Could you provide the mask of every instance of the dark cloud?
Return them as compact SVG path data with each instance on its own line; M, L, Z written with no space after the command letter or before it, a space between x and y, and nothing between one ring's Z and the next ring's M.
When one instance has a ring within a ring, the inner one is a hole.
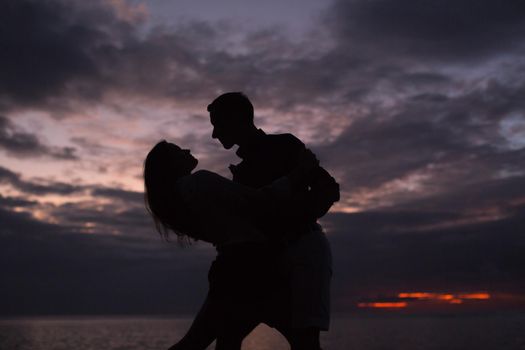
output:
M217 45L216 39L222 31L204 23L190 23L180 26L175 33L160 27L152 31L143 38L139 32L140 23L123 19L109 2L100 0L87 3L56 0L46 1L23 0L19 1L8 1L0 18L2 25L0 41L4 48L0 63L3 72L0 81L0 107L5 110L29 107L45 109L57 116L63 116L65 111L79 109L83 103L100 102L108 92L147 95L157 98L168 97L189 101L205 97L207 102L209 91L218 87L205 76L211 72L200 62L204 60L229 59L234 56L217 57L213 51L213 45ZM246 67L252 67L247 60Z
M440 189L439 193L422 198L407 201L403 203L399 203L394 207L401 208L419 209L423 211L428 210L436 210L440 208L444 208L468 215L477 215L484 217L507 215L514 212L525 197L525 178L524 176L513 176L509 177L486 179L482 181L475 181L467 183L447 182Z
M71 232L80 232L98 234L123 234L127 236L156 237L153 222L146 212L143 193L115 188L111 188L94 185L73 185L68 183L51 181L43 179L23 179L20 174L0 166L0 184L6 184L24 193L18 197L6 197L0 196L0 205L7 208L18 207L25 207L33 211L37 210L59 222ZM79 201L69 201L59 205L43 204L48 194L63 196L78 195L90 196L92 198ZM37 200L28 200L24 198L25 194L36 196Z
M80 109L83 103L103 102L107 93L113 93L168 100L180 106L198 103L204 107L221 91L235 90L248 92L260 108L273 107L288 111L297 104L316 103L327 106L334 101L323 101L349 81L347 72L364 66L367 61L353 55L343 55L339 52L323 54L316 53L316 37L309 42L294 44L276 30L264 30L243 34L241 40L233 40L239 28L222 23L186 22L171 28L157 27L145 34L139 34L140 25L119 19L114 9L104 1L95 1L88 4L56 0L43 2L25 0L11 1L1 16L5 17L2 41L9 47L1 63L9 74L0 83L0 101L5 109L31 107L47 110L58 116L66 115L63 110ZM368 91L369 83L353 81L353 87L345 94L362 95Z
M149 216L143 204L134 206L134 203L127 203L125 206L114 203L102 204L96 201L85 201L77 203L67 203L50 208L45 208L50 214L62 224L70 228L71 231L83 233L96 234L120 234L129 237L138 237L152 239L159 237L154 227L153 221Z
M38 204L38 202L30 200L25 199L20 197L4 196L0 195L0 207L5 208L23 207L25 208L32 207ZM2 169L0 169L0 174L2 171Z
M327 17L326 23L334 28L340 39L350 48L365 48L376 54L381 52L392 55L418 57L428 60L460 59L478 60L482 57L498 55L505 51L522 51L524 47L525 25L525 6L522 1L512 0L501 3L488 0L474 2L466 0L455 1L451 0L437 2L433 1L404 0L393 2L385 0L366 1L362 0L337 1Z
M131 204L136 204L144 202L144 194L140 192L123 190L114 188L94 188L91 192L92 195L96 197L99 196L120 200L126 203Z
M525 194L515 183L521 179L515 177L525 173L525 148L513 147L507 136L501 132L501 124L514 115L524 115L525 109L521 96L525 91L523 85L510 86L496 82L489 82L486 86L453 96L438 94L417 94L398 101L395 108L377 108L372 113L353 122L334 142L318 149L322 159L326 159L330 167L340 170L344 177L340 179L345 190L351 195L362 190L373 191L396 180L405 181L407 186L396 200L395 194L385 200L397 202L423 195L427 205L438 207L438 203L444 204L443 197L454 198L459 201L462 194L469 193L479 199L485 194L485 205L500 190L501 199L524 198ZM462 201L464 210L480 205L479 201L468 202ZM499 189L490 192L479 190L495 186ZM410 191L410 182L419 189ZM505 190L515 187L514 191ZM398 190L403 185L398 183ZM437 196L434 203L433 194Z
M144 193L94 185L73 185L68 183L51 181L43 179L23 179L21 175L6 168L0 166L0 184L5 184L24 193L17 197L8 197L0 196L0 205L7 208L18 207L25 207L31 210L38 210L53 218L73 232L81 232L103 234L123 234L130 236L155 237L154 226L146 211L144 204ZM69 201L59 205L43 204L48 194L63 196L81 195L89 197L80 201ZM27 195L36 196L36 200L28 200L23 197Z
M1 115L0 116L0 148L12 156L28 158L31 157L40 157L44 156L59 160L78 160L75 147L56 147L46 145L40 141L37 135L35 134L22 131L15 127L9 119Z
M132 27L128 22L119 20L109 4L103 1L94 1L87 3L64 1L35 1L31 0L15 1L8 0L0 17L2 28L0 36L4 54L0 57L0 65L3 66L0 87L0 101L7 107L35 107L50 106L56 108L66 107L68 103L63 96L78 96L89 100L101 97L98 83L105 79L97 62L103 58L105 52L116 48L121 40L125 39Z
M455 80L435 69L449 56L486 58L502 54L519 54L525 27L521 2L516 1L500 4L484 1L474 6L465 0L438 4L408 0L393 4L387 1L359 1L337 2L329 10L322 29L299 42L293 42L277 30L265 28L239 35L237 26L223 23L187 22L168 27L156 27L147 32L141 31L140 22L131 22L118 16L118 12L106 2L96 1L87 3L58 1L25 1L10 1L2 15L4 41L9 48L1 63L9 74L1 80L0 97L6 107L36 106L54 111L74 101L103 101L107 92L170 100L178 106L197 104L204 106L221 91L242 90L252 97L259 108L272 107L288 112L298 106L322 107L326 112L340 114L354 103L364 103L367 109L367 97L388 85L394 91L416 88L423 91Z
M153 241L122 236L77 234L70 232L67 227L42 223L23 213L15 213L0 209L0 240L0 257L3 282L0 292L0 309L3 315L18 314L69 314L160 313L194 313L204 298L206 290L206 271L213 253L198 247L182 248L175 244L169 244L159 240Z
M334 260L334 293L336 305L350 299L356 302L360 296L385 294L390 295L404 291L469 291L484 290L492 292L505 291L519 294L524 292L525 286L522 282L525 274L523 256L521 252L525 246L525 241L522 233L524 229L524 208L522 207L509 217L488 223L474 223L446 228L422 230L419 226L429 226L442 219L449 219L455 217L456 213L418 212L375 212L352 214L332 214L327 220L326 224L334 227L329 236L332 245Z
M80 193L85 191L87 187L74 185L68 183L44 180L36 181L38 180L29 181L22 179L21 175L6 168L0 166L0 183L8 184L15 188L28 194L37 195L55 194L62 195L66 195L74 193Z

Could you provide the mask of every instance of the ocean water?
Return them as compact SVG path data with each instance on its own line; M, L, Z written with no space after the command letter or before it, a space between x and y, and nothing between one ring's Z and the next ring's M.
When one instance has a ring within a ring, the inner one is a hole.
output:
M358 316L333 318L330 331L322 334L322 347L326 350L435 350L525 350L525 315L515 315L457 316ZM88 317L48 317L5 319L0 320L0 350L133 350L166 349L181 337L190 324L191 319L162 317L113 317L92 316ZM243 350L284 350L289 348L284 338L276 331L265 326L260 326L243 341Z

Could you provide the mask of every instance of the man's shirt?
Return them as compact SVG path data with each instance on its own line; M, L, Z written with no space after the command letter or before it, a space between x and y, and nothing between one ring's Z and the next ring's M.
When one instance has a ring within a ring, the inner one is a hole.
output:
M280 134L268 135L259 129L255 137L237 150L237 154L242 160L239 164L230 166L234 181L253 188L261 188L268 185L277 179L287 175L296 167L301 156L305 149L305 145L297 138L291 134ZM286 212L276 213L281 219L261 217L261 224L264 230L275 236L285 234L296 235L300 232L304 232L315 223L317 219L324 215L335 201L339 200L339 186L324 168L318 167L313 173L312 181L295 195L296 200L293 208L287 208ZM278 227L274 226L275 222L279 223Z

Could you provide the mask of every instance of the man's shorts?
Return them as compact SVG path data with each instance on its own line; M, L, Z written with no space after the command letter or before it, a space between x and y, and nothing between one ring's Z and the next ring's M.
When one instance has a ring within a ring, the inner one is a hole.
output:
M332 273L332 257L329 243L321 227L318 225L300 237L286 248L284 254L285 266L289 266L291 309L291 328L299 328L313 327L328 331L330 318L330 284Z

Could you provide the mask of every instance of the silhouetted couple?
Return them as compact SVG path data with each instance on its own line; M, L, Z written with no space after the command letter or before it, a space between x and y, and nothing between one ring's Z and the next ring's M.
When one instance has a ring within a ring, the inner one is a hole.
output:
M226 350L240 349L242 341L261 321L275 328L285 336L293 350L319 349L319 330L327 330L329 325L329 291L331 275L331 253L327 239L317 222L339 198L339 185L320 165L314 154L305 148L304 144L291 134L267 135L253 124L253 105L243 93L233 92L220 95L208 107L214 135L227 150L238 144L237 154L242 160L239 164L229 166L234 180L229 180L207 170L193 171L198 162L190 153L174 144L162 140L149 153L145 162L144 175L147 207L155 221L158 230L166 239L170 230L180 237L186 236L211 243L216 247L218 253L209 271L209 291L205 301L186 335L169 349L204 349L216 339L216 349Z

